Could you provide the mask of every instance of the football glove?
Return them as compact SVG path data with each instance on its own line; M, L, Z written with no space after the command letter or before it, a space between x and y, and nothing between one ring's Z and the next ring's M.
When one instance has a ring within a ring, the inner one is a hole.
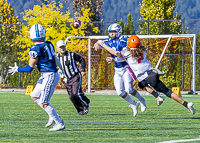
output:
M94 47L96 51L100 49L103 49L105 45L104 41L102 40L98 40L94 45ZM98 44L100 45L97 45Z
M67 83L67 78L65 77L63 81L65 82L63 83Z
M9 75L11 72L11 76L12 75L17 72L18 72L18 67L16 61L14 64L15 66L14 67L10 66L9 67L10 69L8 71Z
M58 73L60 77L60 78L64 78L65 76L62 70L60 69L59 68Z

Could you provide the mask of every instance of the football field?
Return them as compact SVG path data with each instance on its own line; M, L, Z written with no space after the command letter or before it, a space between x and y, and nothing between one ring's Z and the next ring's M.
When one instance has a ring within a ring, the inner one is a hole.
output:
M164 102L161 106L157 106L156 99L149 95L142 96L146 99L147 109L145 112L140 112L140 105L137 111L139 111L137 116L133 118L133 112L128 103L116 95L97 95L91 94L86 96L91 100L89 113L82 116L78 115L74 107L70 101L67 94L54 94L50 102L54 107L66 125L66 129L61 131L51 132L45 126L48 120L48 116L44 110L31 100L31 98L23 93L15 92L0 92L0 142L31 143L54 143L56 142L60 143L64 142L75 143L110 143L114 142L141 143L154 143L171 141L176 142L183 142L200 143L200 114L199 110L200 106L200 95L184 95L183 98L189 102L193 102L196 109L196 114L192 115L187 109L178 103L171 99L170 99L163 95L161 96L166 97Z

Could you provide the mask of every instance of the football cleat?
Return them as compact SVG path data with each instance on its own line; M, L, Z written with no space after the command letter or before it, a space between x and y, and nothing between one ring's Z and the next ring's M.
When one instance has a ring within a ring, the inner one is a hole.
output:
M84 111L86 115L89 111L89 105L88 103L85 107L84 105Z
M50 131L57 131L65 129L65 123L63 121L60 123L58 123L53 126L54 127L48 130Z
M129 107L131 107L133 111L133 115L135 118L138 112L138 109L139 103L137 102L133 103L135 104L130 104Z
M146 109L146 103L145 99L143 99L139 101L141 106L141 112L144 112Z
M54 124L56 122L54 120L50 119L49 120L45 127L47 128Z
M160 96L159 96L156 98L157 102L158 107L159 106L163 103L164 100L165 99Z
M79 115L83 115L88 114L86 112L82 111L81 111L77 114Z
M195 114L196 110L193 106L193 103L191 102L190 101L187 105L188 110L193 114Z

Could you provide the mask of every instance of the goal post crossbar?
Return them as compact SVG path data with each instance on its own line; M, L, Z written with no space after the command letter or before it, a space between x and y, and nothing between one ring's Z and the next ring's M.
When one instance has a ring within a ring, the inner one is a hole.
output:
M140 38L167 38L167 41L165 45L161 55L157 63L156 67L157 69L165 52L169 44L171 39L174 38L184 38L189 37L193 38L192 49L193 62L192 67L192 90L195 95L196 93L196 60L196 34L173 34L169 35L136 35ZM70 36L66 38L65 43L67 43L69 39L73 38L82 39L88 39L88 93L91 93L91 39L104 39L109 37L107 36ZM123 35L126 36L132 36L130 35Z

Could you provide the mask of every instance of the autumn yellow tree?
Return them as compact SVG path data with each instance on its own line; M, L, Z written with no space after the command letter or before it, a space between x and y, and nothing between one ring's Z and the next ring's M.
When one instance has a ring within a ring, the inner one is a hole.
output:
M0 85L3 84L7 83L8 78L7 77L7 71L8 65L12 63L14 59L12 58L15 56L10 56L14 54L18 51L18 47L15 45L10 44L12 43L11 39L14 39L19 31L18 17L15 17L13 8L12 7L12 6L3 0L0 0L0 25L1 23L0 30ZM1 80L2 79L4 80Z
M73 29L72 24L73 18L70 18L70 14L69 10L64 13L62 11L63 5L59 1L59 5L57 7L55 1L50 2L52 3L46 4L48 5L42 4L41 6L37 5L33 6L33 10L27 10L21 14L25 15L23 17L23 21L27 21L27 24L22 26L22 32L18 35L16 39L12 39L14 43L21 47L22 51L22 52L17 53L22 56L20 60L27 60L29 59L28 52L29 48L34 44L31 41L27 32L33 24L39 24L43 25L44 28L47 29L46 34L46 39L44 40L50 41L52 42L54 46L56 46L56 42L61 39L64 40L69 36L85 36L85 32L84 31L88 26L92 26L94 32L98 32L98 28L93 26L93 24L89 18L89 14L90 9L86 9L82 8L83 14L83 16L77 17L77 15L75 12L75 19L79 19L81 22L81 27L77 29ZM87 40L83 40L73 39L67 44L67 49L71 51L78 52L83 52L87 51Z
M171 20L173 19L175 21L155 21L149 22L149 35L168 34L178 34L182 33L181 28L182 23L179 21L181 18L182 14L178 15L180 14L174 12L176 7L176 0L143 0L141 4L140 15L143 17L139 19L142 20ZM141 22L140 24L139 22L140 28L140 34L145 35L143 34L147 34L147 23Z
M28 54L29 48L34 44L29 37L29 33L26 31L29 31L30 27L35 24L41 24L46 30L46 36L45 40L50 41L52 42L55 47L56 47L56 42L59 40L64 40L69 36L85 36L85 30L88 26L92 27L94 32L98 32L99 31L97 27L96 27L92 24L90 18L89 20L90 12L89 14L90 9L86 9L82 8L83 14L83 15L79 17L78 18L76 12L74 18L80 20L81 24L80 28L76 29L75 30L72 26L72 22L74 19L70 17L70 13L68 9L65 13L63 11L62 13L63 7L62 3L59 2L58 4L54 1L51 2L47 4L43 4L40 6L35 4L32 10L27 10L22 13L23 15L23 19L27 23L22 25L21 33L17 35L17 37L13 40L13 44L17 45L22 50L18 52L18 55L20 55L20 59L22 63L21 66L25 66L30 58ZM67 44L67 50L73 51L76 52L86 52L88 49L88 41L85 39L70 39L68 43ZM21 86L33 85L38 81L36 80L40 77L40 73L37 71L39 70L34 70L30 73L22 73L21 80L22 81ZM10 81L12 83L17 84L16 82L18 78L16 74L15 74Z
M0 45L1 43L0 50L0 55L4 55L7 54L7 55L11 54L14 50L14 48L13 50L11 45L10 47L11 41L11 39L13 39L18 31L19 30L18 21L18 17L15 17L14 15L14 11L11 5L4 1L5 0L0 0L0 24L2 24L0 28L1 33L0 34L0 38L1 40Z

